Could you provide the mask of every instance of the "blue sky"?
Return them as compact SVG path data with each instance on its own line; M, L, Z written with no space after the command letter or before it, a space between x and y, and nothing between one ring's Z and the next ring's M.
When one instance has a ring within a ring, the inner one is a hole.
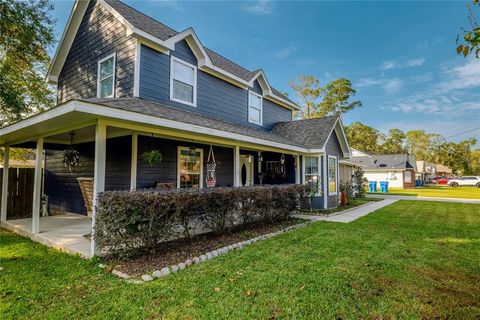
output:
M269 1L229 2L171 1L124 1L128 4L179 31L193 26L204 45L249 69L263 68L271 84L281 91L289 93L292 99L296 99L288 84L303 74L310 74L318 78L322 84L340 77L345 77L351 80L364 107L345 115L345 123L359 121L385 132L394 127L404 130L419 129L442 134L448 137L480 126L480 60L462 58L455 53L455 40L461 26L468 27L466 4L471 1L443 2L438 1L426 2L279 2ZM55 8L53 16L58 19L56 27L57 38L60 37L72 6L71 0L54 2ZM470 137L480 138L480 129L451 138L455 141Z

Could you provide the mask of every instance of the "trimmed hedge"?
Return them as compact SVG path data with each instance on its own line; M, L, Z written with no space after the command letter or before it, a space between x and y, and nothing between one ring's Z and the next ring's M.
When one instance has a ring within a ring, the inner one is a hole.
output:
M307 196L309 187L302 185L280 185L276 186L258 186L234 188L186 189L178 189L166 191L150 190L130 191L110 191L99 194L94 234L100 250L119 256L131 256L140 248L148 249L153 248L159 243L182 236L190 237L193 223L198 223L218 234L230 231L234 228L246 228L258 223L270 223L287 219L292 212L297 209Z

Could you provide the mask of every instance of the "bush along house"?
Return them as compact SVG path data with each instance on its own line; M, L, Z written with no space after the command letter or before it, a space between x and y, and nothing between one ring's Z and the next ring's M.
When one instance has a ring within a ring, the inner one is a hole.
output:
M309 120L293 121L292 113L300 107L271 86L263 69L250 71L203 46L192 27L178 32L116 0L76 1L48 72L48 81L56 85L58 106L54 108L0 129L0 145L6 149L4 165L8 167L9 147L36 148L36 162L30 232L35 235L41 231L40 220L42 195L48 195L48 215L70 213L93 216L94 226L96 195L107 190L136 190L146 188L201 188L224 186L236 187L265 184L312 184L316 194L314 205L320 209L338 206L339 182L339 160L350 158L350 151L340 118L334 116ZM3 170L1 223L7 222L8 170ZM93 253L96 244L92 241Z

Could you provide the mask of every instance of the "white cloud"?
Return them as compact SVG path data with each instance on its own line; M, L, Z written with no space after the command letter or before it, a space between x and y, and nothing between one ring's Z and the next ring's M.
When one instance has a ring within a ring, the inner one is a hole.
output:
M314 65L318 62L316 60L304 59L298 59L300 60L296 60L295 63L296 65L303 66L303 67L308 66Z
M168 7L168 8L178 12L182 12L185 10L183 6L176 0L150 0L149 2L152 4L157 6Z
M434 78L433 74L430 72L428 73L426 73L413 76L411 78L414 82L419 83L423 83L432 81Z
M293 53L298 50L297 46L288 46L280 49L274 54L274 57L277 59L283 59L288 57Z
M403 80L398 78L382 79L362 78L357 82L356 86L359 87L366 87L377 86L382 88L388 93L393 93L397 92L402 88L404 84Z
M425 63L426 59L422 57L411 59L404 61L400 61L400 62L392 60L388 60L383 62L380 66L380 70L385 71L392 69L404 68L409 67L415 67L423 65Z
M449 91L462 89L475 88L480 87L480 64L477 60L472 60L464 64L448 69L444 71L445 75L450 78L438 84L438 89L441 91Z
M272 0L260 0L259 1L251 2L250 5L244 7L244 10L257 15L269 15L273 14L274 5Z

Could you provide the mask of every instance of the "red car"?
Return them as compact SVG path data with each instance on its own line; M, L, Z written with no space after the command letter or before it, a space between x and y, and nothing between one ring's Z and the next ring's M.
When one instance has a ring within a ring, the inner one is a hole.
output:
M439 177L432 179L432 183L442 185L448 185L449 181L452 178L442 177Z

